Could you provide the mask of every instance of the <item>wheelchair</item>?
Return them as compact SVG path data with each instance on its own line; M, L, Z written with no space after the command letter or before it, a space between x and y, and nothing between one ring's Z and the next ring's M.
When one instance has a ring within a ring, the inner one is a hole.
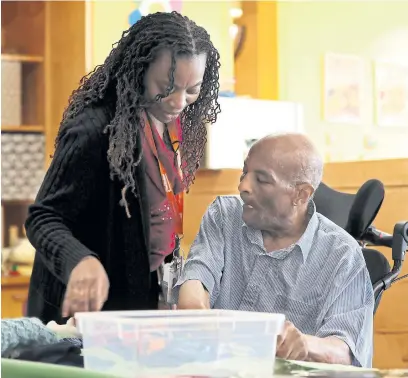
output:
M355 195L336 191L322 182L315 192L314 200L317 211L345 230L355 238L360 244L373 287L375 300L374 314L378 308L383 292L389 288L392 284L408 276L408 274L399 277L408 247L408 221L398 222L394 227L392 235L379 231L372 224L380 209L384 199L385 193L383 184L378 180L372 179L364 183ZM378 247L381 246L391 248L392 252L393 267L391 268L387 258L379 251L370 247Z

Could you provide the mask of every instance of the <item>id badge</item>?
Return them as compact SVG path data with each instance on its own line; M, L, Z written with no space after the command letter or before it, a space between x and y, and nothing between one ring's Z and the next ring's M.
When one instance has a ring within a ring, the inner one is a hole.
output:
M161 275L160 283L162 293L163 301L167 306L175 306L176 299L173 294L173 290L181 275L184 267L184 260L182 252L180 246L180 240L177 236L176 241L176 245L174 250L172 254L173 255L172 262L163 264L160 269L160 273L159 278Z
M173 259L172 263L174 263L173 268L173 269L175 273L173 274L177 275L177 281L181 274L184 267L184 256L181 247L180 237L176 237L176 247L173 252Z
M174 304L173 301L174 300L173 295L173 289L176 284L178 280L178 274L176 265L173 260L169 265L170 265L168 271L169 272L168 277L167 293L166 295L168 304Z
M184 265L184 260L182 256L178 257L175 257L169 267L169 273L168 290L167 295L168 303L171 304L175 304L176 300L176 299L173 294L173 290L178 281L181 276Z

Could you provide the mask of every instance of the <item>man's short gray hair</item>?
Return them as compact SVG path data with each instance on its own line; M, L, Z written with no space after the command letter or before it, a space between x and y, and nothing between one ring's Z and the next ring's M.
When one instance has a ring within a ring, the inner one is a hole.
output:
M310 184L315 191L322 181L323 169L323 160L319 153L311 141L306 135L298 133L275 133L267 136L258 141L254 146L260 143L274 141L272 149L273 157L276 163L280 166L283 179L288 186L293 187L303 183Z
M291 179L291 184L295 185L303 183L308 183L316 190L320 184L322 180L323 172L323 161L320 155L316 151L312 151L304 149L294 152L297 156L299 164L299 170L295 173Z
M302 134L296 134L288 133L277 135L277 138L282 137L292 137L292 144L289 151L285 151L285 153L282 157L281 165L284 170L285 164L284 159L286 158L292 161L293 167L288 171L286 171L288 184L293 187L299 184L306 183L312 186L315 191L322 181L323 171L323 159L308 137Z

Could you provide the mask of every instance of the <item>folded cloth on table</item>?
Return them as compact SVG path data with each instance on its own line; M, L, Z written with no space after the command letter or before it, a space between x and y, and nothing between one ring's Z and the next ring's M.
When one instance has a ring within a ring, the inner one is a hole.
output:
M61 341L54 344L34 347L30 347L20 350L20 354L14 358L20 360L37 362L68 366L84 368L84 362L83 357L81 354L81 350L78 346L73 344L72 341Z
M79 349L82 348L82 341L75 327L69 322L65 325L58 325L54 322L51 326L45 326L38 318L17 318L15 319L2 319L1 324L1 356L5 358L18 358L23 350L42 346L53 345L61 341Z
M81 338L65 338L60 340L62 341L60 342L65 342L77 347L77 348L82 349L83 347L83 342Z
M33 346L54 344L58 342L58 336L51 330L46 327L39 319L33 318L18 318L14 319L1 319L1 357L10 357L20 349Z

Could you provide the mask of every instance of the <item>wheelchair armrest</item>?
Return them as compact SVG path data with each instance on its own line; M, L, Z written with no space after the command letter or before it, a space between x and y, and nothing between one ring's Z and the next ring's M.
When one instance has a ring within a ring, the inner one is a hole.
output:
M392 249L392 257L393 261L404 261L406 252L408 247L408 221L403 221L396 224L394 228L393 235L388 234L378 230L373 226L368 227L361 239L362 242L374 246L383 246L388 247Z
M394 263L392 270L381 280L375 284L373 288L376 296L383 290L388 289L397 278L402 268L402 266L408 246L408 221L400 222L395 225L393 235L384 234L372 227L369 228L369 232L368 241L373 242L377 245L382 246L389 246L389 242L391 239L392 257Z

